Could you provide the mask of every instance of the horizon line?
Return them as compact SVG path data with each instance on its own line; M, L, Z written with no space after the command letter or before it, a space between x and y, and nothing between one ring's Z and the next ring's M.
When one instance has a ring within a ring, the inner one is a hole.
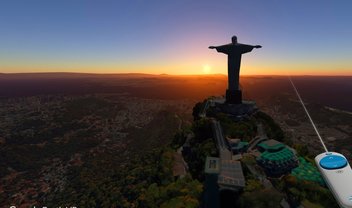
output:
M102 73L82 72L62 72L59 71L55 72L14 72L12 73L0 72L0 75L15 75L36 74L52 74L50 75L57 74L71 74L80 75L78 74L87 75L140 75L159 76L228 76L225 74L220 73L208 74L173 74L163 73L159 74L153 73L141 73L135 72L127 73L129 72L123 73ZM296 75L298 74L294 75L289 75L289 76L309 76L326 77L352 77L352 73L351 75L340 74L336 75L318 74L304 74ZM246 74L242 75L239 75L244 77L257 76L288 76L284 74Z

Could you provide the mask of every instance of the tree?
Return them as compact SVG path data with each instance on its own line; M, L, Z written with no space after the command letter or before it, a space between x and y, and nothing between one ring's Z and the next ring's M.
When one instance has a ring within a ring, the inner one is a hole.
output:
M264 188L262 184L257 180L253 179L249 179L248 181L247 179L246 185L244 189L245 192L251 192L260 190Z
M204 106L204 102L198 102L193 108L192 115L194 119L194 121L198 120L199 118L200 120L199 115L200 112Z
M263 189L263 190L252 192L246 192L242 195L240 199L240 203L241 207L246 208L246 207L267 208L267 207L274 208L279 208L280 206L280 202L283 196L282 194L273 189Z

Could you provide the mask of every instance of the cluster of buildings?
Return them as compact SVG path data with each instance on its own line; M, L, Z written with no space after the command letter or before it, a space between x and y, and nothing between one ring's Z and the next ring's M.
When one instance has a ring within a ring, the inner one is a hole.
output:
M293 169L297 168L299 162L295 150L276 140L272 139L268 139L264 132L262 125L259 125L259 136L250 142L244 142L239 139L225 138L222 132L222 129L218 121L213 120L212 128L218 150L219 150L219 157L207 157L206 159L204 173L205 171L206 178L205 182L206 190L204 198L207 205L207 207L216 207L219 203L221 192L227 190L238 192L244 188L246 183L242 167L241 159L243 153L252 154L256 159L256 164L260 166L264 171L267 177L279 177L283 175L291 173Z
M205 173L209 175L210 174L218 174L219 178L221 178L221 171L227 171L227 169L233 170L233 176L242 182L234 182L231 189L237 190L244 187L245 181L243 175L237 173L242 172L242 168L239 159L241 159L243 153L247 153L251 154L256 157L257 166L258 165L262 168L268 177L279 177L283 175L291 173L292 170L298 167L299 163L295 150L280 142L276 140L272 139L264 140L257 144L254 150L248 150L249 146L250 146L249 142L244 142L239 139L227 139L228 149L231 154L231 160L225 160L221 158L208 157L206 161L205 168ZM220 186L222 180L218 179L218 183ZM232 161L225 164L223 161Z

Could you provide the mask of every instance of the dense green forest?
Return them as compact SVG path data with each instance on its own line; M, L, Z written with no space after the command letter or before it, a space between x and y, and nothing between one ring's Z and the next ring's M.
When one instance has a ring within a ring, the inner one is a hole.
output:
M69 174L70 181L65 190L55 195L48 203L54 206L68 206L91 207L188 207L198 207L200 198L202 191L202 184L188 176L181 179L174 179L172 172L173 158L174 150L169 148L160 148L141 157L137 158L124 168L111 166L110 165L109 170L101 170L108 167L104 162L107 158L87 158L88 162L81 167L77 167L71 170Z

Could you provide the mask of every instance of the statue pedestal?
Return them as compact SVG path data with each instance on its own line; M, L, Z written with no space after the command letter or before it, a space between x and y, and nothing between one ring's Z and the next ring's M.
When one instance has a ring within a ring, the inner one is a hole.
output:
M241 90L231 90L227 89L226 92L226 103L233 104L241 104L242 102L242 94Z
M236 120L240 120L247 117L251 116L254 113L258 111L258 107L257 107L255 102L246 100L242 101L242 103L238 104L232 104L225 101L225 99L217 98L213 98L211 101L210 105L215 113L223 113L228 114L228 115Z

